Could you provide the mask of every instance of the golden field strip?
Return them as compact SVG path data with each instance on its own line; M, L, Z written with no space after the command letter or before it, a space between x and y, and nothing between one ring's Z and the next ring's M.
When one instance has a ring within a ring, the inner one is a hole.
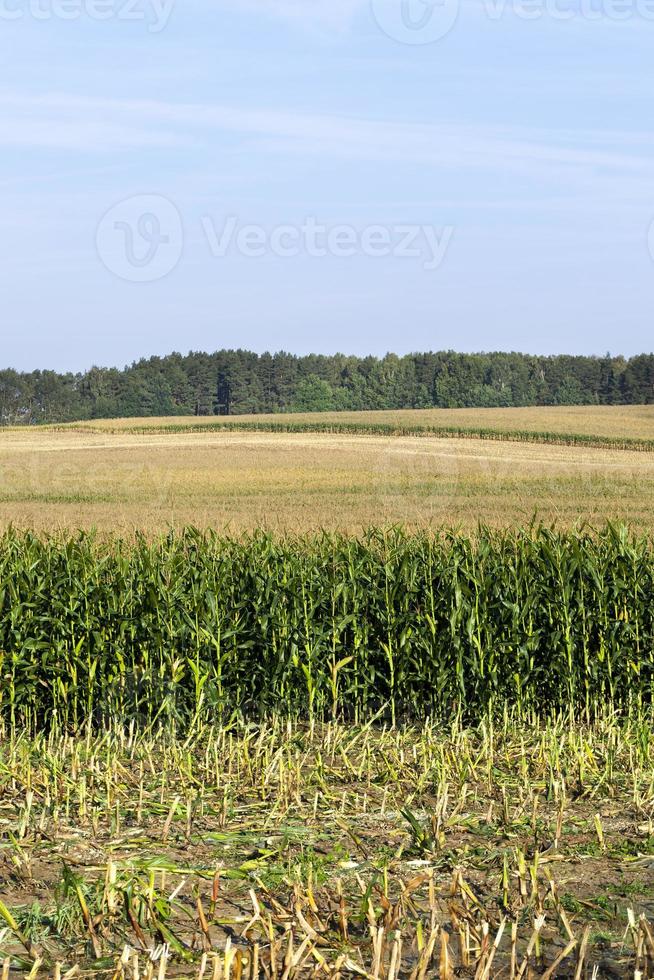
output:
M452 409L390 410L370 412L307 413L268 415L248 415L227 417L114 419L79 423L75 423L75 427L109 430L155 429L160 430L179 426L201 428L242 423L301 424L332 423L336 425L351 424L363 427L370 424L418 427L454 427L491 429L499 433L518 430L533 433L559 433L563 435L576 434L609 438L654 439L654 406L592 407L537 407L496 409Z
M310 531L325 528L356 532L372 524L404 523L410 527L453 525L469 531L481 521L493 526L523 524L534 518L566 526L620 519L640 529L654 528L654 452L483 439L322 433L222 431L219 419L172 419L109 420L58 428L0 429L0 524L44 530L88 528L129 534L137 528L149 533L190 524L234 532L256 529ZM405 425L474 425L506 431L577 433L601 438L654 438L654 407L586 409L466 410L268 417L269 421L386 423Z

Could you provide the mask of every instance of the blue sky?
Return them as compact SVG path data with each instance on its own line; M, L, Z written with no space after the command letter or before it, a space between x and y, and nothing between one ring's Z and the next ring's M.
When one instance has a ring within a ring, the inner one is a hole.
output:
M327 0L0 0L3 82L0 92L3 335L2 366L82 370L94 363L120 365L149 354L225 347L362 354L434 349L599 353L651 351L654 267L647 238L654 215L654 0L443 0L432 9L421 0ZM322 229L320 239L308 240L307 224Z

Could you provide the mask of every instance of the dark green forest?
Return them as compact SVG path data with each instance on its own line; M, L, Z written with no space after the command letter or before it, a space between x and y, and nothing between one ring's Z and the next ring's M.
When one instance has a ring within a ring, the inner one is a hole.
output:
M195 352L143 359L123 369L94 367L85 372L60 374L49 370L21 373L10 369L0 370L0 425L55 423L98 418L233 415L265 413L427 408L650 404L654 403L654 354L633 357L535 356L516 353L459 354L452 351L362 358L340 354L298 356L284 352L258 354L243 350L222 350L211 354Z

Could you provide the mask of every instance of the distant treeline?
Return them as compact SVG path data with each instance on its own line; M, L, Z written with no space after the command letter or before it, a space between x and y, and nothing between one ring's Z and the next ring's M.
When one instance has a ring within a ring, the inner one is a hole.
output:
M196 352L144 359L123 369L93 367L88 372L61 374L50 371L20 373L9 369L0 371L0 425L68 422L96 418L234 415L265 413L427 408L654 404L654 354L633 357L535 356L516 353L463 354L446 352L370 357L277 354L222 350L211 354Z

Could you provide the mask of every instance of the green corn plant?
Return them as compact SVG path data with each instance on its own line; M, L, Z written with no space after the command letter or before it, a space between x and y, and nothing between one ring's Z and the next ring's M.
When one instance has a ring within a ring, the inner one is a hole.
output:
M70 731L118 725L195 727L240 713L251 717L342 718L364 723L377 716L387 721L515 716L525 718L561 713L588 721L606 707L621 713L649 711L654 701L654 552L651 541L612 525L600 530L559 531L539 526L500 532L481 527L472 538L448 531L416 532L372 528L357 539L328 533L297 537L276 537L263 533L230 538L189 528L158 539L102 540L90 535L48 537L8 530L0 538L0 724L32 731L56 727Z

